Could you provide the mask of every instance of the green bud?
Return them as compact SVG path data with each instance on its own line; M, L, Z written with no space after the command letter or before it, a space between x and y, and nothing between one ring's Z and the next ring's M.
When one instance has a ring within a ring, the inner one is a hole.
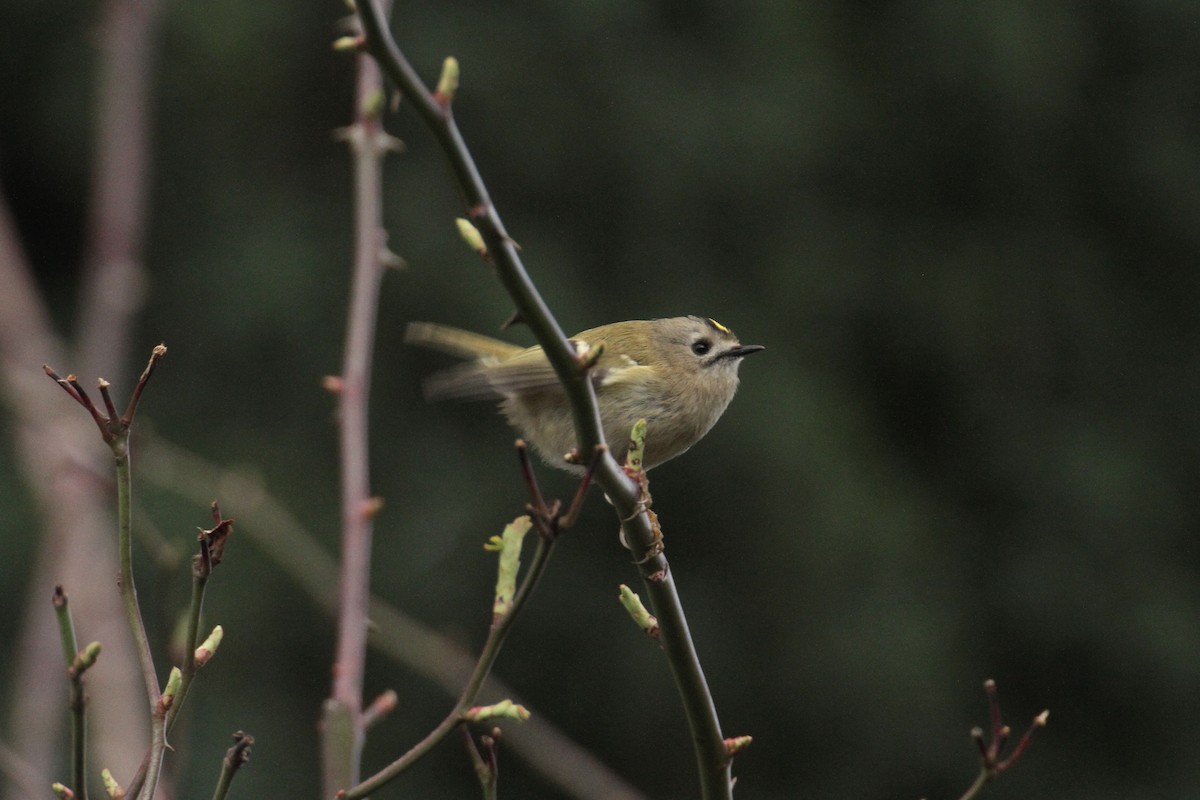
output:
M51 785L52 790L56 796L65 800L70 800L76 796L70 788L59 782L56 782Z
M115 779L108 768L104 768L101 772L102 783L108 796L114 800L122 800L125 795L124 790Z
M363 117L367 119L376 119L381 115L386 105L386 98L382 90L376 88L366 96L363 101L361 111Z
M525 515L516 519L506 527L500 539L498 572L493 610L494 619L499 619L506 615L512 606L520 564L520 555L523 540L533 524L529 516ZM494 543L497 537L493 537L490 543Z
M164 712L171 708L181 685L182 679L182 674L178 667L172 667L166 686L161 695L159 701L159 709Z
M743 735L724 739L724 744L726 755L730 757L744 750L749 747L753 740L752 736L747 735Z
M74 666L77 673L81 673L95 664L102 649L100 642L92 642L83 648L78 655Z
M525 721L529 719L531 714L524 706L512 703L508 698L495 704L487 706L475 706L462 713L464 721L477 722L492 719L512 719L520 721Z
M620 584L619 600L635 622L646 633L656 639L659 635L659 627L657 619L645 607L638 594L634 592L626 584Z
M625 473L633 475L642 471L645 448L645 442L647 430L647 421L643 417L635 423L631 431L625 464Z
M223 630L222 626L216 625L206 640L195 650L195 664L197 668L205 666L216 652L223 638Z
M355 52L363 48L364 41L361 36L343 36L335 40L332 45L332 49L337 52Z
M443 106L449 106L452 102L459 85L460 73L459 65L455 57L447 57L444 61L442 70L437 87L435 97Z
M467 244L470 247L482 257L487 258L488 254L487 246L478 230L471 222L464 218L457 218L456 223L461 237Z

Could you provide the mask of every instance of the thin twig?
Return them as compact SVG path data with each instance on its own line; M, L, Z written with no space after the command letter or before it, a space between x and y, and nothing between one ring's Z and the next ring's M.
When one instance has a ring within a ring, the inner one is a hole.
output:
M463 715L473 704L502 647L509 630L544 571L554 548L555 540L539 536L537 546L527 571L514 596L508 612L494 621L471 675L454 706L444 719L425 737L402 756L363 782L336 795L341 800L352 800L365 797L392 780L410 767L447 737L463 721Z
M330 619L337 614L337 591L327 578L338 570L335 561L291 510L265 488L262 477L252 470L221 468L158 437L148 437L141 443L142 480L203 506L210 498L207 487L218 487L226 503L239 509L240 530L261 550L262 554L288 574L302 593ZM509 737L510 748L552 785L581 800L644 800L643 794L541 715L531 718ZM371 645L393 662L409 668L451 697L456 697L470 677L478 654L467 652L460 644L419 622L373 594L368 615L372 621ZM514 697L517 693L497 677L488 677L488 691L503 697Z
M363 680L366 655L374 508L370 493L369 460L369 392L380 288L383 273L382 160L392 146L382 127L383 96L382 77L374 60L359 55L354 121L344 134L353 157L354 237L353 268L342 365L338 394L339 448L342 526L337 636L333 685L325 711L322 778L326 797L338 788L359 782L361 772L360 759L367 731L363 713Z
M70 681L71 739L71 751L70 786L80 800L88 800L86 759L87 755L86 696L83 685L83 672L86 668L81 661L68 599L61 586L56 586L52 600L58 620L61 640Z
M132 563L132 487L129 437L140 396L147 383L155 365L168 351L161 343L154 348L146 368L137 383L125 416L118 418L109 393L107 381L99 380L101 392L108 413L107 417L99 412L82 386L71 375L64 381L49 367L44 366L43 370L91 414L113 454L116 473L117 497L119 573L118 586L128 625L135 644L151 715L152 736L148 756L134 781L145 780L140 789L130 789L130 797L139 797L144 790L146 798L153 798L165 748L165 709L162 708L162 698L147 635L138 602Z
M196 650L200 643L200 628L206 587L214 566L220 562L220 555L213 556L215 548L224 548L224 540L231 534L233 521L222 517L219 505L214 500L210 506L214 523L213 528L199 531L197 538L198 552L192 559L192 590L184 646L184 658L181 670L182 680L178 696L170 708L167 718L167 734L174 728L200 665L196 662Z
M452 114L450 98L430 93L396 45L375 0L360 0L357 4L368 48L414 108L444 150L466 202L468 215L485 239L488 258L515 305L520 319L530 327L558 376L572 409L579 452L588 452L605 443L594 388L576 354L526 272L512 239L508 236ZM702 796L705 800L732 797L730 764L713 700L691 638L683 608L667 562L646 510L639 505L641 489L627 477L611 456L606 454L596 470L596 480L602 485L622 523L625 541L631 547L662 630L662 642L683 702L696 753Z
M249 761L250 749L254 742L254 737L241 731L233 733L234 745L227 751L223 760L221 773L212 800L224 800L227 796L233 780L240 768Z
M979 726L971 730L971 737L978 749L980 758L980 771L968 789L960 796L959 800L975 800L984 787L1017 763L1031 744L1034 733L1048 722L1049 710L1044 711L1035 717L1015 747L1006 757L1002 757L1003 750L1012 731L1003 721L995 680L988 679L984 684L989 706L989 724L990 730L987 735Z

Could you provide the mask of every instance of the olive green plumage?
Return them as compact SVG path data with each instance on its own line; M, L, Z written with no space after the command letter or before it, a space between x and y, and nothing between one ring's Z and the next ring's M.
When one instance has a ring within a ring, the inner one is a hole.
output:
M604 432L618 461L624 458L629 431L641 417L648 421L644 467L648 469L685 452L711 429L733 398L738 385L738 368L744 356L765 349L757 345L741 345L733 332L711 319L688 316L662 319L618 322L586 330L570 338L591 348L603 345L603 352L590 373L597 396ZM563 458L574 448L575 435L571 413L555 372L540 347L523 348L496 339L432 323L412 323L405 334L408 341L472 360L432 377L424 385L429 399L501 399L501 411L550 465L577 470Z

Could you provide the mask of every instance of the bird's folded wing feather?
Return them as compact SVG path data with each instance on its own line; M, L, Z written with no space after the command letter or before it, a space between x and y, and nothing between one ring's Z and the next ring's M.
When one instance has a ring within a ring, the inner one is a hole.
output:
M408 325L405 332L405 342L431 348L456 356L475 359L482 358L507 359L521 353L524 348L518 345L456 328L427 322L413 322Z

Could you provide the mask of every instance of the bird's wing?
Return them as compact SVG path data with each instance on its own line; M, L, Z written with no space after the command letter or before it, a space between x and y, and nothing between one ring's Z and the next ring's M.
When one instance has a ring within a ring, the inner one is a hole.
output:
M411 323L406 330L406 341L475 360L434 374L424 382L425 395L432 400L450 399L471 400L496 399L520 393L561 390L558 377L540 347L525 348L488 337L433 323ZM652 370L623 355L605 352L590 374L599 387L626 381L644 381Z
M488 354L471 361L434 374L424 382L425 395L432 400L452 399L467 400L497 399L514 394L555 388L559 385L556 375L540 348L523 349L513 346L513 351L501 356ZM481 343L469 338L454 341L465 343L461 346L448 344L450 340L439 336L433 346L461 355L470 354L466 347ZM486 343L488 337L474 337Z
M518 345L456 328L427 322L413 322L406 327L405 342L427 347L460 357L476 359L489 358L500 360L510 358L521 352L524 348Z

